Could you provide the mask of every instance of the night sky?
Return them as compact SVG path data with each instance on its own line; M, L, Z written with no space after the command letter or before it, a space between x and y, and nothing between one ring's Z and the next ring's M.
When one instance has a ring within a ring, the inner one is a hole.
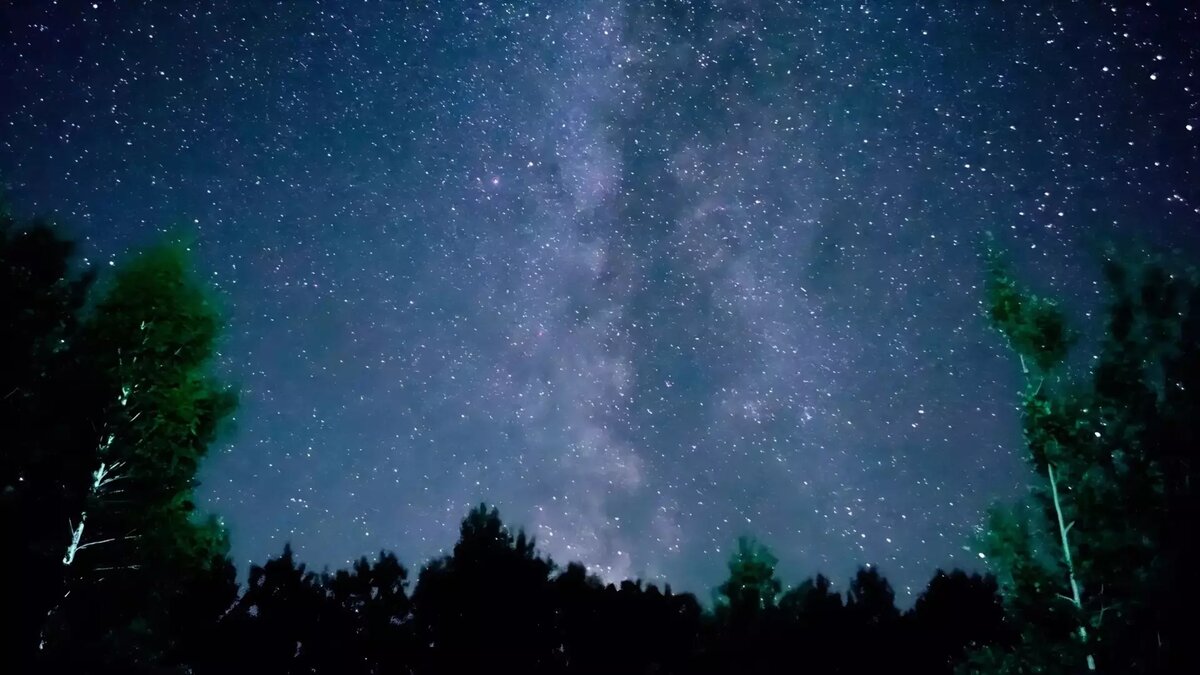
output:
M412 568L453 544L461 516L480 499L495 503L508 523L526 526L555 561L581 560L608 580L640 575L709 597L738 534L754 534L776 552L787 583L821 570L841 582L862 562L878 563L905 603L938 567L983 565L973 539L989 502L1021 496L1027 483L1016 408L1020 369L980 313L982 233L993 231L1034 287L1060 295L1081 327L1099 306L1095 251L1110 237L1200 252L1200 48L1200 17L1189 2L591 2L339 2L3 0L0 9L0 178L18 214L50 213L83 242L87 260L105 268L170 232L193 233L200 271L216 288L228 320L219 367L243 392L235 425L203 469L203 505L225 517L239 566L277 554L288 540L311 567L334 566L387 547Z

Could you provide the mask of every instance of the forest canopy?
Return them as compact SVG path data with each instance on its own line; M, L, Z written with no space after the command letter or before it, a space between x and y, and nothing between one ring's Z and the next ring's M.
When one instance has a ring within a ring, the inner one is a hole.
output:
M102 277L75 258L75 245L45 221L21 221L0 214L0 312L3 316L0 417L9 437L0 460L0 511L11 590L5 611L4 655L21 672L132 673L420 673L525 671L551 673L764 673L796 668L813 673L1189 673L1196 660L1186 645L1196 590L1186 577L1191 524L1195 522L1195 420L1200 413L1200 283L1194 273L1151 254L1135 260L1110 254L1100 262L1110 291L1099 351L1082 373L1065 367L1078 335L1056 301L1029 293L994 247L984 258L986 318L1011 348L1025 381L1018 393L1026 455L1036 480L1026 503L995 506L983 542L992 575L937 571L911 608L901 611L882 569L865 563L841 592L820 573L791 585L776 576L777 559L763 542L739 539L710 609L692 595L638 580L605 583L578 562L559 563L540 553L534 538L504 522L496 508L482 504L465 514L454 549L411 571L389 550L340 570L310 570L288 546L237 581L223 524L196 504L196 472L236 407L236 392L214 373L214 347L224 325L210 290L194 273L188 248L171 242L147 248Z

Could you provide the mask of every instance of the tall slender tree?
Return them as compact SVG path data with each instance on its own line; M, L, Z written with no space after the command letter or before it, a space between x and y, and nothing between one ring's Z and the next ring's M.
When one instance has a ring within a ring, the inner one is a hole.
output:
M1172 672L1173 664L1193 658L1181 645L1169 587L1178 595L1196 594L1182 578L1185 541L1176 523L1195 514L1194 446L1187 445L1189 431L1199 413L1196 333L1200 303L1194 274L1172 272L1155 256L1134 264L1110 254L1103 265L1111 294L1105 334L1085 377L1072 378L1063 363L1073 338L1055 302L1031 294L1015 281L998 253L989 256L988 308L991 321L1018 354L1026 380L1021 413L1029 459L1038 477L1030 508L998 509L990 516L988 550L1004 588L1008 612L1021 630L1016 649L977 653L976 669L997 672Z
M1080 649L1088 670L1094 671L1096 667L1083 610L1079 576L1074 557L1071 530L1076 526L1073 482L1080 472L1079 457L1070 452L1074 445L1065 442L1075 431L1071 402L1062 390L1066 386L1061 367L1075 338L1056 302L1033 294L1018 284L998 249L988 250L987 312L992 326L1003 335L1018 357L1025 380L1022 406L1024 435L1032 467L1045 482L1034 491L1046 521L1031 526L1024 513L996 508L991 516L987 542L993 565L999 567L1011 611L1023 614L1019 619L1029 630L1024 632L1023 651L988 656L1007 661L989 667L1022 672L1074 670L1072 663ZM1075 638L1073 642L1059 633L1066 624ZM1053 644L1059 648L1034 649Z

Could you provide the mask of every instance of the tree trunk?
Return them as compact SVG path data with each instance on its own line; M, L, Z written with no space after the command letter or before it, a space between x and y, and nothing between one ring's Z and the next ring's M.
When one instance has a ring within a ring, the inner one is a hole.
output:
M70 594L69 573L78 552L87 547L114 541L118 538L112 538L83 543L83 536L88 516L89 506L97 500L105 487L121 476L112 474L125 464L119 460L110 465L103 461L115 439L115 435L109 432L101 441L97 448L97 456L101 458L98 468L92 474L92 481L89 487L77 521L68 521L70 538L61 561L66 571L64 575L64 584L67 588L63 595L47 613L43 621L39 637L38 651L44 650L46 643L46 632L54 615L59 609L63 600ZM123 386L117 401L122 408L127 406L131 387Z
M1047 461L1047 469L1061 541L1063 556L1068 572L1068 577L1072 595L1069 599L1075 607L1081 618L1083 612L1080 589L1076 576L1070 549L1068 534L1074 522L1065 525L1057 487L1057 482L1053 464ZM1088 637L1086 626L1081 620L1078 631L1082 643L1087 647ZM1086 655L1088 670L1094 672L1096 668L1094 657L1089 648Z

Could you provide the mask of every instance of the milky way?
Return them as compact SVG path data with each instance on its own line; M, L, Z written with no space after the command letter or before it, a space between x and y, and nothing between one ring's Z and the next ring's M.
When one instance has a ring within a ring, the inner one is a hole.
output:
M1110 238L1197 250L1199 108L1196 11L1169 3L944 3L590 2L151 2L8 2L0 10L0 176L19 212L54 214L103 268L168 232L192 232L199 265L223 301L228 322L220 367L243 393L236 424L203 469L204 506L225 517L239 564L265 559L291 541L302 559L321 568L387 547L413 566L451 545L466 508L482 500L498 505L507 522L525 526L556 561L581 560L606 579L642 576L708 595L738 534L753 534L775 550L786 582L820 571L843 580L859 563L878 563L904 599L938 567L982 565L973 536L989 502L1021 496L1026 479L1016 412L1017 368L979 312L983 232L994 232L1035 286L1064 297L1082 327L1099 301L1094 251Z

